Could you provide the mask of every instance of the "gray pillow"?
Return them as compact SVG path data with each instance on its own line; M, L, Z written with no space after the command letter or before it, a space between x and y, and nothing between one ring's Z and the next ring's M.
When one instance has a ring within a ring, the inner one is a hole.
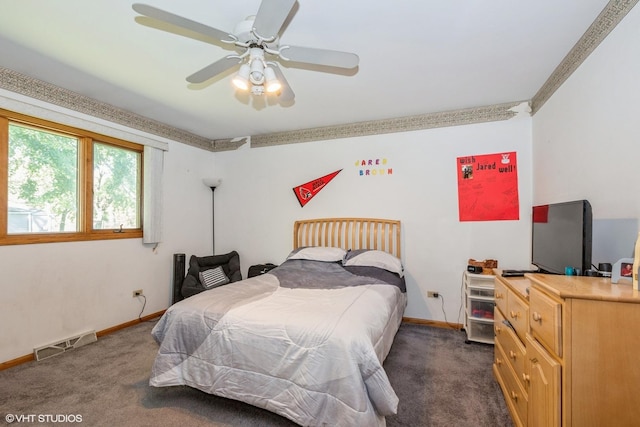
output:
M390 254L383 251L377 250L359 249L361 250L352 250L348 251L343 261L343 266L361 266L381 268L397 274L401 277L403 276L403 266L400 259Z
M318 261L327 262L335 262L342 261L346 253L346 250L336 247L320 247L311 246L307 247L302 247L295 250L290 253L287 259L297 259Z
M206 289L210 289L219 286L224 285L230 282L230 280L224 272L221 266L219 266L214 268L202 271L199 274L200 281L205 288Z

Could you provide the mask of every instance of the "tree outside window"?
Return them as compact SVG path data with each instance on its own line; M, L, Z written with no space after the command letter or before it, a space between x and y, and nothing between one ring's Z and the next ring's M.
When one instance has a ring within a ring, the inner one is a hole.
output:
M93 228L100 229L139 228L140 209L138 201L140 200L140 153L101 143L94 143L93 192Z
M77 231L78 207L78 167L79 139L12 124L9 127L9 163L8 192L9 198L8 233L43 232L58 232Z
M61 125L0 110L0 194L0 244L42 243L63 241L129 238L142 236L142 163L143 149L141 145Z

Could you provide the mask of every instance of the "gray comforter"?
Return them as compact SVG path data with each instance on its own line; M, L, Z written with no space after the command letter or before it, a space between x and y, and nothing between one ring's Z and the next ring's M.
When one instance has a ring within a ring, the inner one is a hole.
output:
M151 332L160 346L149 383L153 386L187 385L209 393L238 400L273 411L302 425L385 425L384 416L396 413L398 400L382 366L400 322L406 303L406 296L398 286L386 284L385 280L351 274L338 264L313 261L289 260L269 273L200 293L170 307Z

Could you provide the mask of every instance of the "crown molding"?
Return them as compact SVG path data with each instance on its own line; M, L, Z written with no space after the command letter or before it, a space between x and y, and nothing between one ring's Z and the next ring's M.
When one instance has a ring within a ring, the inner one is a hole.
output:
M213 141L188 132L162 123L85 96L80 94L28 76L6 68L0 67L0 88L61 107L135 129L207 150L213 151L214 146Z
M61 107L179 142L212 152L236 150L250 139L252 147L258 147L381 134L494 121L506 120L518 114L510 109L517 106L520 102L460 110L364 122L275 133L246 137L210 140L188 132L102 102L0 66L0 88Z
M515 108L522 104L522 101L468 109L409 116L380 120L360 122L341 125L314 128L251 136L251 148L306 142L392 133L456 126L495 121L507 120L518 114Z
M586 59L640 0L611 0L605 7L585 33L578 41L531 100L532 115L536 113L556 91Z

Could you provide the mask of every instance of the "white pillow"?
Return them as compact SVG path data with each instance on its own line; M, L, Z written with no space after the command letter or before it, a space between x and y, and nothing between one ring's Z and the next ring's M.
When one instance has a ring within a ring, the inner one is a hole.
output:
M336 247L302 247L291 252L287 259L296 259L311 260L329 262L333 262L342 261L346 254L346 250Z
M221 266L215 268L202 271L199 274L201 283L206 289L210 289L219 286L224 285L230 282L230 280L224 272Z
M378 250L373 250L361 249L359 250L350 250L346 255L343 261L343 266L368 266L381 268L397 274L401 277L403 276L403 267L400 259L386 252Z

